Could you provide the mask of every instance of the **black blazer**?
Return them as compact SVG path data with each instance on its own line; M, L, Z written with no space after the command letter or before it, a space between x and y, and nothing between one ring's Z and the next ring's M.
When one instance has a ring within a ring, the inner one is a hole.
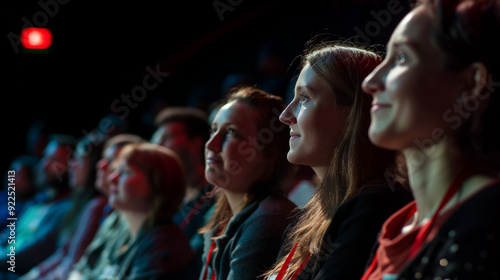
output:
M500 279L500 182L486 188L464 202L443 225L433 240L422 248L419 254L401 270L398 279L455 279L459 280L472 279Z
M392 188L386 185L374 185L366 187L357 195L342 205L337 211L325 236L323 248L328 254L323 256L312 256L308 263L296 280L303 280L308 279L321 280L326 279L359 280L362 276L373 246L377 241L377 237L382 225L386 219L413 199L409 190L397 184ZM319 268L315 269L311 266L315 259L319 262ZM281 251L280 256L289 253Z

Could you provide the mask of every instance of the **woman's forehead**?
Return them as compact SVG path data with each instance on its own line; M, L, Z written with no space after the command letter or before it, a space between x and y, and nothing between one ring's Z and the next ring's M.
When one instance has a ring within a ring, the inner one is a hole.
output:
M226 123L230 123L239 124L248 123L253 120L257 117L256 111L249 105L242 102L235 101L231 101L223 106L219 111L214 119L214 123L217 123L218 125L222 125Z
M409 12L398 25L394 31L389 42L389 47L393 47L398 44L402 43L409 44L414 48L423 52L427 51L433 47L430 40L432 29L434 25L434 21L431 12L425 5L422 5Z

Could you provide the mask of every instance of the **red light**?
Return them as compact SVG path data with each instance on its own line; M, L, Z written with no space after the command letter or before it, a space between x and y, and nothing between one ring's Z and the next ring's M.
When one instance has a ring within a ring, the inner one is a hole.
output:
M46 49L50 47L52 43L52 34L49 29L45 28L25 28L21 34L21 42L24 48L29 49Z

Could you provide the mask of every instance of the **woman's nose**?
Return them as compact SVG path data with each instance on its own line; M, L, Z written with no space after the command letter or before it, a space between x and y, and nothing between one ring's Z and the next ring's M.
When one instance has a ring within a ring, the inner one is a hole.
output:
M384 87L384 65L383 63L378 66L363 80L362 87L363 91L367 93L367 94L374 95L378 92L379 92L383 91Z
M290 126L291 125L295 123L296 123L296 118L294 112L293 113L292 103L290 103L281 114L279 118L280 121L285 124Z
M214 132L211 136L209 140L206 142L205 147L205 148L207 151L220 152L221 148L221 138L219 132Z
M119 173L115 171L113 172L108 176L108 180L112 183L114 184L118 184L119 174Z
M109 161L108 160L103 158L104 159L99 160L97 164L97 166L98 168L103 170L107 170L107 169L109 165Z

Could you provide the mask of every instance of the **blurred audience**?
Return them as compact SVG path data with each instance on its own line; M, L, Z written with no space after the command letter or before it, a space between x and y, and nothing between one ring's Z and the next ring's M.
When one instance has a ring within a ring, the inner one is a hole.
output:
M10 165L8 171L14 171L15 174L13 182L5 180L3 191L0 194L1 207L0 214L0 224L1 228L5 228L10 221L6 219L11 216L8 206L13 206L16 214L18 217L22 213L28 203L34 196L37 190L35 186L36 167L39 159L34 156L28 155L23 155L15 158ZM9 194L15 194L15 201L7 199ZM9 183L15 185L9 188ZM13 203L8 204L9 200Z
M32 155L39 159L43 157L44 150L49 141L49 137L50 133L49 124L44 120L39 120L34 122L30 125L26 134L26 152L30 155Z
M84 136L78 143L72 159L69 164L69 184L72 188L72 207L66 215L62 223L61 228L60 239L64 240L59 246L56 252L32 269L22 278L23 280L34 279L67 279L70 270L73 264L78 261L93 238L99 226L99 222L103 213L103 210L107 203L107 197L95 187L96 177L96 165L100 158L102 151L103 142L95 142Z
M70 196L71 191L68 184L69 175L68 168L68 164L73 154L76 143L76 139L70 135L54 134L49 137L49 142L45 148L44 155L40 163L44 172L42 189L38 190L37 194L26 208L20 215L17 220L15 232L15 248L16 258L24 260L21 262L16 263L16 273L24 273L49 256L55 251L60 241L60 230L66 213L71 209L72 203ZM5 272L8 266L7 262L8 258L7 254L10 250L11 244L7 244L9 239L5 238L0 241L3 242L2 255L0 266ZM10 229L7 227L1 236L8 236Z
M71 279L96 279L103 272L108 258L109 250L117 240L117 237L127 235L126 224L121 221L118 213L114 212L110 204L106 205L97 222L100 226L92 241L86 248L85 252L81 258L74 257L74 260L79 262L73 267L69 277ZM95 183L96 189L106 196L106 203L110 192L110 182L109 177L113 170L114 161L118 156L124 146L128 144L136 144L147 142L139 136L131 134L119 134L109 139L104 145L102 158L97 164L97 173Z

